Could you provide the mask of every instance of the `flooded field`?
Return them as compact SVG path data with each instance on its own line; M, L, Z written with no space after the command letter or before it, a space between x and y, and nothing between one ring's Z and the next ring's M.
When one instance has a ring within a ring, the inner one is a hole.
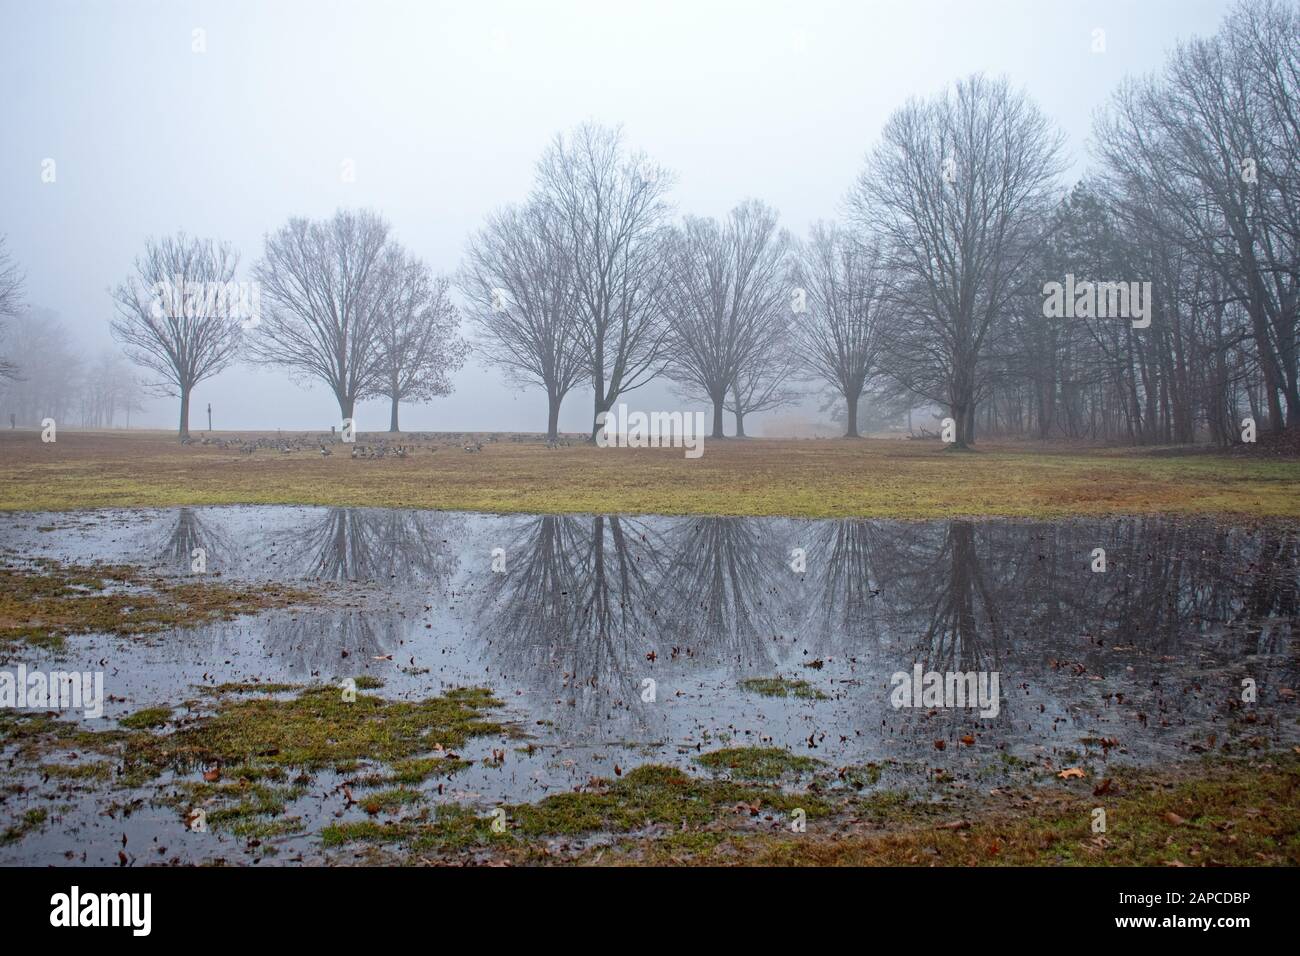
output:
M1300 557L1295 529L1280 523L1248 528L1154 518L1059 521L890 521L600 516L508 516L351 508L229 507L0 515L0 551L8 564L129 565L178 580L261 586L271 582L313 590L312 603L154 633L73 635L56 648L0 643L0 670L102 671L106 698L103 718L56 714L93 732L112 731L123 717L163 707L162 732L206 711L217 687L257 682L283 700L303 687L355 685L390 701L420 701L463 687L491 691L493 732L470 735L456 751L456 772L421 780L411 801L468 807L485 816L501 804L531 803L652 762L703 775L700 758L726 747L781 748L871 788L903 789L923 797L937 780L989 787L1019 767L1104 774L1110 765L1165 765L1207 753L1239 753L1300 743L1294 708ZM363 807L367 760L331 767L297 783L282 813L302 824L260 838L191 830L186 802L167 798L167 788L198 783L212 767L175 768L150 783L117 776L111 786L51 775L43 766L82 760L74 748L35 764L5 742L6 787L0 795L0 863L242 860L327 858L322 826L377 816ZM928 672L981 675L982 706L927 699L899 707L899 694Z

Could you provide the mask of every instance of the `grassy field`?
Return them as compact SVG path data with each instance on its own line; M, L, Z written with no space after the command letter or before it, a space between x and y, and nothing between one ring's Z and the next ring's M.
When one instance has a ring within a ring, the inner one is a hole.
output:
M580 443L552 450L537 442L484 437L481 452L465 453L463 436L422 441L404 459L352 460L348 445L333 445L330 457L320 456L315 435L283 436L295 446L289 453L265 446L250 455L209 445L180 446L173 435L159 432L82 433L61 431L56 443L43 444L35 431L0 432L0 510L61 510L81 508L272 503L429 508L494 512L573 512L923 518L962 516L1052 517L1151 513L1266 518L1300 518L1300 460L1164 450L1090 449L989 444L969 453L953 452L936 442L888 440L736 440L707 442L701 459L686 460L681 449L602 449ZM358 444L372 444L385 436L360 435Z
M133 798L172 808L179 823L202 805L209 826L243 840L257 855L279 852L260 843L296 835L341 861L404 863L622 864L979 866L986 865L1296 865L1300 860L1300 825L1294 797L1300 773L1296 750L1254 748L1263 738L1223 738L1220 753L1161 770L1110 765L1104 777L1063 777L1053 763L1007 762L1001 774L972 787L963 774L938 778L921 794L880 783L896 767L877 764L840 768L777 748L738 747L702 753L687 768L649 763L528 803L502 804L504 830L494 830L485 809L440 798L471 763L460 754L473 738L501 738L486 766L513 765L527 730L495 721L501 702L485 688L457 688L423 700L393 700L365 692L346 702L334 687L250 683L206 687L184 708L150 707L119 719L118 728L93 732L46 714L0 710L0 744L10 749L9 770L26 775L45 803L0 829L0 848L45 828L73 825L79 796L104 807ZM344 778L345 813L327 811L310 798L319 772L331 770ZM1091 830L1096 807L1106 809L1106 833ZM807 831L795 834L789 823L802 810ZM357 687L373 691L384 683L372 677ZM446 746L428 754L432 739Z

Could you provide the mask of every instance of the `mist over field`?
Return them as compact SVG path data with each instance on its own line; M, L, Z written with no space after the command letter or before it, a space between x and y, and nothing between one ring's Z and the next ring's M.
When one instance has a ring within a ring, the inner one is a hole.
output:
M469 238L494 211L528 197L537 161L555 136L586 122L623 127L625 142L671 172L670 217L723 217L743 199L759 198L799 240L815 221L841 218L845 199L892 111L978 71L1025 91L1064 135L1061 194L1095 165L1087 150L1093 116L1125 79L1158 70L1176 41L1214 33L1230 4L1205 0L1073 3L1013 2L603 3L91 3L6 1L0 5L0 74L9 93L0 101L0 234L25 277L24 306L48 310L67 328L70 349L90 368L121 349L110 335L111 290L126 278L147 239L178 233L229 242L239 261L235 277L247 280L267 236L294 215L323 220L339 209L370 209L387 218L395 237L439 275L461 267ZM239 362L195 387L191 425L205 427L208 403L217 429L323 429L340 417L328 388L290 383L282 372ZM419 430L546 430L546 399L540 388L517 389L473 356L452 378L450 395L403 406L403 428ZM796 405L755 414L748 433L840 432L814 383ZM625 398L632 408L709 410L658 376ZM591 385L582 381L563 403L559 428L580 433L591 429ZM176 427L175 399L144 396L131 426ZM386 402L370 399L356 410L359 429L384 429L389 422ZM56 161L56 181L42 181L47 159ZM1105 30L1105 51L1093 51L1096 29ZM355 181L340 181L347 162Z
M13 927L105 928L193 944L195 926L337 949L412 911L498 934L501 923L626 933L648 917L669 930L716 897L715 867L752 867L795 918L860 911L917 926L1057 941L1131 928L1287 929L1285 875L1300 853L1300 0L532 0L525 2L0 0L0 669L0 882ZM464 867L606 870L555 917L554 894L465 878ZM659 893L619 883L630 866L664 871ZM792 866L826 869L823 886L785 884ZM774 922L748 905L727 928ZM820 892L848 867L844 901Z

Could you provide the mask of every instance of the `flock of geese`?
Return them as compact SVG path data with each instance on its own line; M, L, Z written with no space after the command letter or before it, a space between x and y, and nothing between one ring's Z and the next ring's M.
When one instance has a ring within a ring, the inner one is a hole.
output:
M403 444L391 444L384 437L365 443L345 443L350 449L350 457L354 460L376 460L391 457L405 460L423 449L432 454L443 448L458 449L466 453L481 453L486 445L502 442L502 437L495 435L481 436L476 433L456 433L436 434L410 433L403 436ZM180 440L183 445L209 446L250 456L261 450L286 454L311 451L314 444L321 458L333 456L333 447L341 443L338 434L332 431L329 435L265 436L254 438L212 438L206 435L196 438L187 435ZM505 441L513 444L541 443L549 450L573 446L578 442L563 436L553 440L540 439L537 435L505 435Z

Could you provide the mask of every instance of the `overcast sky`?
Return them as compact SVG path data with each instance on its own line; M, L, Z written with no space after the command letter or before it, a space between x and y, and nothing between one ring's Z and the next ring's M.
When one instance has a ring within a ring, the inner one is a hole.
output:
M747 196L770 202L798 236L816 219L832 218L888 115L912 95L928 95L975 70L1004 75L1029 93L1066 134L1073 179L1086 170L1090 119L1125 75L1155 71L1176 39L1214 32L1230 5L1226 0L940 0L599 2L237 2L0 0L0 230L27 276L26 300L57 311L87 356L111 346L109 287L124 279L146 238L180 230L230 241L241 253L241 279L260 255L263 235L294 215L326 217L339 207L369 207L384 213L401 241L443 273L455 271L467 236L493 208L526 196L536 159L554 134L585 120L624 124L627 140L677 173L677 212L720 216ZM239 366L197 387L190 422L202 428L211 401L217 428L324 428L338 419L337 403L323 385L304 390L275 373ZM497 373L471 361L457 377L453 396L402 410L405 429L545 429L545 397L506 388ZM566 400L560 427L583 432L592 416L590 392ZM635 408L680 408L667 386L655 383L628 400ZM357 416L360 429L387 428L386 403L362 404ZM175 402L154 402L142 421L174 428ZM57 182L41 183L42 160L57 163ZM1096 29L1105 30L1105 53L1091 52ZM356 182L341 182L343 161L352 160ZM207 52L193 52L195 29L203 30Z

